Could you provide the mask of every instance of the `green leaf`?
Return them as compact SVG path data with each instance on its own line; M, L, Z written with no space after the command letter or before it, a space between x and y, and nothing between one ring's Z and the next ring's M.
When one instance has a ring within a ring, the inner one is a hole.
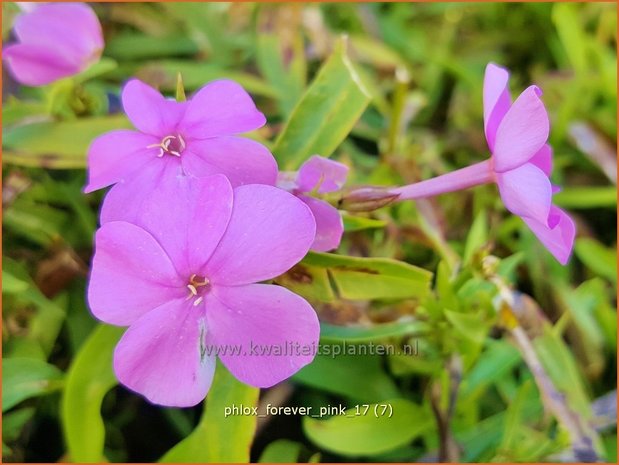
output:
M294 46L287 50L292 55L284 57L281 39L276 33L262 32L257 35L257 54L256 61L261 73L273 88L277 90L277 98L283 115L289 115L302 94L304 89L306 68L303 41L300 34Z
M487 325L485 325L480 315L472 313L462 313L445 310L445 315L447 319L460 334L474 342L479 343L483 342L487 333L488 329Z
M269 444L264 450L260 457L259 462L262 463L298 463L299 455L301 451L302 444L285 439L279 439Z
M185 92L184 84L183 83L182 75L179 71L177 74L176 90L175 95L177 103L178 102L184 102L187 100Z
M617 284L617 253L615 248L607 248L595 239L583 237L576 240L575 249L575 253L582 262L595 273L604 277Z
M34 407L24 407L6 413L2 415L2 438L3 442L12 442L18 439L22 432L22 430L28 421L33 417L36 410Z
M370 97L346 55L346 41L342 38L337 44L331 57L327 60L293 110L291 115L275 143L273 152L280 163L286 169L295 169L312 154L319 154L328 158L347 136L369 103Z
M470 263L475 253L484 245L485 245L488 239L487 235L488 231L487 217L485 211L481 211L475 219L467 237L463 257L463 263Z
M100 325L93 332L77 354L67 374L66 383L61 405L61 414L64 436L71 462L101 462L105 461L103 453L105 434L104 424L101 415L101 405L104 397L109 390L118 383L112 369L113 351L125 328Z
M379 324L374 324L370 326L345 326L333 325L322 322L320 336L321 342L328 343L336 343L340 342L355 343L364 343L384 340L390 338L411 335L427 330L428 326L424 323L419 321L410 320Z
M321 348L321 353L317 355L312 363L306 366L293 376L294 380L303 384L355 400L369 402L375 402L399 396L399 392L393 381L384 370L381 357L377 355L345 355L346 346L332 344Z
M617 190L616 186L611 186L607 187L589 187L565 188L553 197L553 201L559 206L564 208L579 209L599 208L602 207L616 208L617 204Z
M386 221L363 217L359 216L355 216L345 213L342 215L345 231L350 232L371 229L383 228L388 224Z
M303 261L302 264L318 267L326 268L336 287L340 297L352 300L422 298L426 296L429 292L432 273L404 262L386 258L366 258L310 252Z
M2 269L2 293L13 294L20 293L26 290L29 286L28 282L20 279L8 271Z
M36 308L36 312L30 320L27 339L35 343L40 349L43 355L48 355L53 348L58 334L65 319L66 315L65 309L43 295L36 285L33 283L26 270L21 264L7 257L3 257L3 274L9 274L27 285L26 289L14 295L18 301L27 303L32 305Z
M489 340L486 344L486 349L480 356L477 362L466 376L463 381L459 391L459 396L465 398L470 395L481 392L487 387L496 382L505 376L516 366L522 362L520 354L514 346L505 341L495 341Z
M536 351L546 371L557 389L561 392L565 393L569 406L586 419L591 418L591 413L590 402L584 382L573 355L562 338L553 327L548 325L543 327L543 335L534 339L533 343Z
M225 409L234 405L253 407L257 405L259 389L244 384L236 379L222 364L218 362L213 382L206 399L204 413L198 425L190 435L171 449L161 458L160 463L248 463L250 458L250 449L255 431L257 417L252 415L231 415L226 417Z
M25 399L42 395L52 392L60 388L62 384L63 373L56 367L38 359L18 358L2 359L2 412L8 410Z
M182 34L161 37L149 36L138 33L126 32L127 33L116 34L106 42L105 53L109 56L118 60L125 60L129 61L139 59L158 58L170 56L191 56L198 52L198 48L195 42L190 38Z
M18 100L15 96L9 96L2 106L2 122L4 129L27 118L46 118L47 109L45 103L41 101Z
M289 289L307 299L313 301L330 302L334 300L335 296L329 278L327 269L307 264L303 262L296 265L286 273L276 278L274 282Z
M354 407L346 410L346 415L339 415L326 420L318 420L307 416L303 418L303 426L305 433L312 442L325 450L346 456L370 456L387 452L407 444L428 429L434 427L434 419L418 405L405 399L393 399L380 404L370 404L366 414L356 415L357 411ZM374 415L382 412L384 404L389 406L385 415ZM360 405L360 413L364 412L364 407ZM392 416L388 415L392 408Z
M130 124L124 115L122 116L115 116L91 118L71 121L34 123L26 125L5 129L3 136L3 146L5 151L2 162L23 166L30 166L61 169L72 168L84 168L86 164L86 156L88 148L94 138L106 132L118 129L131 128Z
M561 4L554 4L552 14L552 19L557 29L558 35L572 65L578 73L582 73L586 71L587 67L587 59L586 42L580 22L581 17L577 9L579 5Z

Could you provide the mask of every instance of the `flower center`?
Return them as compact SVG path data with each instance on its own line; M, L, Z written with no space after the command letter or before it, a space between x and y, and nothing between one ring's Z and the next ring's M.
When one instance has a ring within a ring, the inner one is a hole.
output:
M147 148L158 148L159 150L158 157L163 157L164 154L174 155L172 156L180 157L182 153L186 146L186 144L183 138L179 133L175 135L171 135L165 136L159 144L152 144L147 146Z
M186 286L189 291L189 296L188 294L187 300L195 298L193 305L196 306L200 304L203 300L204 296L208 290L210 286L210 281L205 277L194 274L192 274L189 279L187 286Z

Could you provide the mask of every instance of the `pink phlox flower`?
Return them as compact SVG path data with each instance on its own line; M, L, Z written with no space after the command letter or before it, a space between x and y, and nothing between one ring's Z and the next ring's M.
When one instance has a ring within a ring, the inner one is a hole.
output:
M262 127L266 121L265 116L257 109L248 93L236 82L228 80L213 81L200 89L186 102L177 102L163 97L159 92L134 78L126 84L122 92L122 101L125 112L137 130L115 130L96 138L90 146L88 154L88 183L84 192L90 192L114 184L114 200L105 200L122 202L131 200L133 191L131 185L136 183L140 192L150 192L161 177L180 175L203 176L217 174L225 174L234 187L245 184L275 184L277 176L277 164L268 149L258 142L236 135Z
M100 59L104 46L103 36L101 26L95 13L89 6L83 3L50 3L39 5L30 4L16 17L13 29L17 42L6 46L3 51L3 57L9 71L18 82L30 86L42 86L83 71Z
M216 357L242 382L259 387L268 387L285 379L313 360L319 335L319 324L314 309L302 298L281 286L256 283L271 279L285 272L305 256L314 238L315 224L309 208L289 192L267 185L245 185L233 189L225 175L203 177L170 177L138 205L130 204L123 210L112 211L97 233L88 293L89 306L96 317L109 324L129 327L114 351L114 370L121 383L157 404L182 407L195 405L205 397L212 381Z
M348 173L348 167L341 163L314 154L302 165L297 173L291 172L281 172L278 178L277 185L281 188L293 193L309 206L316 220L316 237L310 249L321 252L325 252L336 249L340 244L343 233L343 222L339 211L333 206L324 200L313 197L309 194L323 194L338 191L346 181Z
M560 189L551 185L549 178L552 171L552 150L547 141L549 133L549 121L545 107L539 98L543 92L536 86L529 86L512 105L508 87L509 74L507 70L491 63L487 66L484 81L484 125L487 142L492 154L491 163L502 199L507 209L521 217L538 238L560 263L566 264L572 251L575 234L575 225L567 213L552 204L552 195Z
M390 189L387 193L399 195L399 200L421 198L459 190L490 182L496 182L502 199L507 209L522 218L538 238L561 264L567 263L573 247L575 232L574 223L564 211L552 204L552 195L559 189L551 185L549 178L552 168L552 149L547 143L549 132L549 118L540 97L543 92L536 86L529 86L512 104L508 88L508 71L491 63L486 69L483 94L484 106L484 123L486 138L491 154L491 159L431 179L400 188Z

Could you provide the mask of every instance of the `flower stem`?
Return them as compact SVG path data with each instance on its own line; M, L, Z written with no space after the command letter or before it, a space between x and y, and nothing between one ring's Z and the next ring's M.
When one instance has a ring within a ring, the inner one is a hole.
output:
M491 159L433 178L405 186L388 190L390 193L399 195L398 201L410 199L424 198L446 193L460 190L487 183L494 182L494 173L491 166Z

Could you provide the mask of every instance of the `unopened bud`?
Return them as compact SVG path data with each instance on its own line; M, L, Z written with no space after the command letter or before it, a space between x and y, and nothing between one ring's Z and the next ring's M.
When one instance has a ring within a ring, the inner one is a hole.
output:
M375 210L385 206L393 202L401 195L394 193L388 188L368 186L356 188L351 190L344 195L337 206L341 209L352 212L366 212Z

